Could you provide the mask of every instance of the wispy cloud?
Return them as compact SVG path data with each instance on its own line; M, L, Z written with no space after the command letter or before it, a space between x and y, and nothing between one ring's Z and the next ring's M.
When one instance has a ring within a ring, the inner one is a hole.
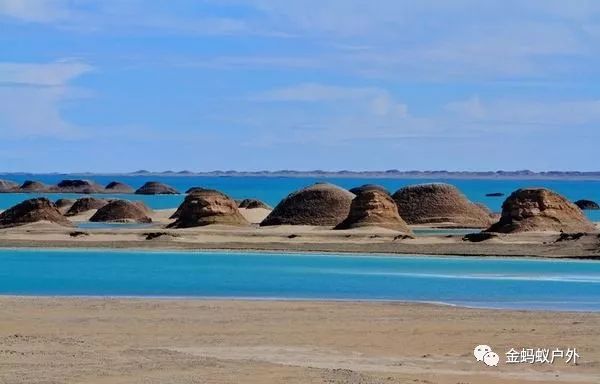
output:
M275 89L260 93L250 98L251 100L261 102L288 102L319 103L326 106L329 103L344 103L348 107L352 106L352 109L365 111L369 114L382 117L402 118L408 116L408 108L406 104L396 101L389 92L383 89L374 87L355 87L341 86L313 83L303 83L287 87Z
M0 14L8 17L27 22L54 23L63 21L73 17L72 10L68 1L64 0L2 0L0 3Z
M70 60L64 60L51 63L30 63L0 62L0 85L21 85L44 86L63 86L73 79L93 69L91 65L83 62Z
M261 101L290 101L311 102L328 101L351 100L371 98L387 93L380 89L368 87L351 87L337 86L314 83L304 83L296 85L272 90L264 92L254 97L254 100Z
M600 100L573 100L544 102L532 100L501 99L484 102L477 95L468 99L449 103L445 106L446 110L451 112L458 118L464 121L475 121L492 126L496 124L511 125L515 127L532 126L538 126L547 130L564 130L566 126L573 127L594 124L600 124Z
M71 31L116 34L154 35L158 33L213 36L234 36L270 39L294 37L292 41L261 52L244 55L222 53L205 59L205 66L232 68L249 67L299 69L318 66L324 70L349 73L360 76L402 80L441 81L467 78L486 80L537 79L583 71L598 73L599 30L600 3L587 1L508 1L500 3L460 0L442 2L431 0L420 1L382 0L375 5L365 0L293 0L287 1L265 0L208 0L199 4L193 1L147 2L136 0L125 1L3 0L0 4L0 15L21 21L43 23ZM285 48L291 45L302 47L319 47L291 57Z
M48 136L72 137L78 134L78 128L63 118L61 110L64 101L73 99L78 93L69 86L70 81L92 70L92 66L82 62L64 60L51 63L0 63L0 132L7 137L25 137Z

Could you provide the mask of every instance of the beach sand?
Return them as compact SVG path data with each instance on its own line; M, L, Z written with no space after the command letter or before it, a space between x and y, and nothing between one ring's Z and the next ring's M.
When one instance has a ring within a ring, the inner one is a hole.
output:
M600 314L481 310L422 304L347 302L233 301L132 299L0 297L0 383L327 383L600 383L600 341L597 330ZM565 364L563 358L552 364L506 364L506 352L511 348L520 349L526 347L566 348L575 346L580 356L578 365ZM488 367L473 357L473 347L479 344L488 344L501 356L499 367Z

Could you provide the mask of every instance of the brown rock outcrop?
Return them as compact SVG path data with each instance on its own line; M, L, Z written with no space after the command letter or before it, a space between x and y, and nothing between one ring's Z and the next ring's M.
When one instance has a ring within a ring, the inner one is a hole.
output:
M134 193L135 190L130 186L124 183L116 181L113 181L106 185L105 190L106 193L125 194L127 194Z
M183 202L177 210L177 218L175 222L169 224L168 228L185 228L202 226L214 224L233 225L250 225L239 211L235 201L219 191L209 190L198 190L187 195Z
M68 209L77 201L74 199L59 198L61 199L57 199L54 203L55 205L63 215Z
M261 224L261 226L278 225L304 225L327 226L335 226L344 220L349 215L351 202L355 195L346 190L332 184L326 183L318 183L292 193L280 202Z
M363 185L356 187L350 189L349 191L354 194L357 195L365 191L373 190L377 190L384 193L390 196L390 192L384 187L380 185L372 184L363 184Z
M100 199L92 197L84 197L77 200L70 208L66 213L65 216L74 216L90 210L99 209L103 207L109 203L109 201L105 199Z
M581 200L577 200L574 204L578 206L580 209L585 210L598 210L600 209L600 205L596 202L591 200L582 199Z
M455 186L439 183L407 186L396 191L392 196L398 207L400 216L409 224L449 224L455 226L484 228L490 225L492 221L488 211L469 201Z
M149 215L151 211L144 203L138 201L134 202L126 200L114 200L97 210L97 212L89 220L93 222L128 222L151 223L152 219Z
M516 190L504 201L500 220L486 230L490 232L511 233L534 231L571 232L595 232L595 227L578 207L556 192L543 188L529 188Z
M26 180L19 188L19 192L23 192L27 193L32 192L45 192L49 191L49 187L46 185L40 182L30 180Z
M145 183L142 187L135 191L135 194L153 195L162 194L180 194L177 190L172 187L162 183L154 181L150 181Z
M268 209L272 209L271 207L260 200L251 198L249 199L244 199L239 202L238 205L239 208L252 209L261 208Z
M36 198L32 199L26 200L10 208L0 214L0 226L3 227L17 226L40 221L46 221L66 226L70 226L71 224L69 220L63 216L53 202L52 202L46 198Z
M0 193L12 192L16 192L20 186L16 183L8 180L0 180Z
M103 187L93 182L88 180L73 179L61 180L57 185L50 188L51 192L66 193L79 193L84 194L99 193L103 191Z
M398 209L393 199L386 193L377 189L367 189L357 195L352 201L348 217L342 222L335 227L335 229L344 229L364 227L382 227L398 231L403 233L412 235L412 231L398 213Z

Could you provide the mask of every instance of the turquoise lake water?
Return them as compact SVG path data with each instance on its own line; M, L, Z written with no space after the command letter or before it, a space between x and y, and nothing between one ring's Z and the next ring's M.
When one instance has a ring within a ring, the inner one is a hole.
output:
M388 300L439 302L462 306L497 308L600 311L600 261L577 261L456 257L408 257L344 255L239 253L211 252L160 252L81 250L16 250L0 249L0 294L18 295L137 296L287 299Z
M445 182L455 185L472 201L483 203L496 212L500 211L504 197L486 197L485 194L493 192L501 192L507 195L518 188L527 187L545 187L555 190L573 201L584 198L600 201L600 181L554 180L472 180L458 179L450 180L359 178L301 178L279 177L221 177L177 176L95 176L91 178L103 186L116 179L137 188L149 180L161 181L174 187L182 192L193 186L198 186L220 190L236 199L247 198L258 198L273 206L290 193L298 189L318 181L327 181L345 188L350 188L368 183L381 184L393 192L406 185L430 182ZM183 201L183 195L158 196L126 195L102 195L106 197L121 198L142 200L154 209L175 208ZM0 178L12 180L20 183L27 179L39 180L47 184L55 184L63 179L79 177L75 175L0 175ZM5 209L25 199L37 196L30 194L0 194L0 209ZM596 221L600 221L600 211L586 211L589 217ZM73 198L78 195L49 194L50 199L57 199L62 197ZM90 178L89 176L81 176L78 178Z

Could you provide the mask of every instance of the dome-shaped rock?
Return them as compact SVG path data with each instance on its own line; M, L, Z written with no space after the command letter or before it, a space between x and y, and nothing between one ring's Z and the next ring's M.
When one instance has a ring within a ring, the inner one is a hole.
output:
M594 201L590 200L583 199L575 202L574 204L578 206L580 209L585 210L598 210L600 209L600 205Z
M93 222L128 222L149 223L153 221L149 216L150 210L143 202L134 202L126 200L114 200L97 210L97 212L89 220Z
M260 208L267 209L272 209L271 207L260 200L256 199L248 198L250 199L244 199L237 203L239 208L252 209Z
M19 188L20 193L21 192L46 192L50 189L49 188L48 186L40 182L30 180L26 180Z
M357 195L352 201L348 217L342 222L336 226L336 229L344 229L373 226L386 228L402 232L406 234L412 234L412 231L398 213L398 209L393 199L386 193L377 189L367 189Z
M134 193L134 189L130 186L124 183L116 181L113 181L108 184L107 184L105 188L105 192L119 194L127 194Z
M501 219L486 231L493 232L508 233L534 231L594 232L595 227L578 207L556 192L543 188L529 188L516 190L503 202Z
M292 193L280 202L261 224L261 226L278 225L301 225L334 226L343 221L349 215L351 202L355 195L346 190L331 184L325 183L318 183Z
M105 199L100 199L92 197L84 197L77 200L70 208L64 216L74 216L79 214L90 210L99 209L103 207L109 203L109 201Z
M199 187L195 186L197 187L192 187L188 189L187 189L185 193L188 194L196 192L206 191L209 190L213 190L211 189L210 189L202 187Z
M46 221L66 226L70 226L71 224L69 220L63 216L53 202L52 202L46 198L36 198L32 199L26 200L10 208L0 214L0 226L5 227L21 225L41 221Z
M16 183L8 180L0 180L0 193L9 192L15 192L19 187L20 186Z
M64 214L76 201L75 199L59 198L61 199L57 199L54 203L55 205L59 210L60 212Z
M80 193L84 194L99 193L103 191L103 187L93 182L88 180L73 179L61 180L56 186L51 188L52 192L67 193Z
M135 191L135 194L151 195L164 194L180 194L177 190L172 187L162 183L154 181L150 181L145 183L142 187Z
M409 224L434 224L447 223L455 226L484 228L490 225L492 221L488 211L469 201L455 186L440 183L407 186L396 191L392 196L398 207L400 216Z
M186 192L188 195L192 194L208 192L213 193L220 194L226 198L230 198L228 196L221 192L217 190L200 187L191 187L193 188L189 188ZM176 219L178 218L182 208L184 207L182 203L176 210L170 217L170 219Z
M185 228L209 225L212 224L235 225L247 225L249 224L239 211L235 201L219 191L209 190L198 190L187 195L183 202L178 209L177 220L169 225L170 228Z
M376 190L384 193L390 196L390 192L384 187L380 185L374 184L363 184L363 185L349 189L351 190L348 191L356 195L357 195L365 191L372 190Z

